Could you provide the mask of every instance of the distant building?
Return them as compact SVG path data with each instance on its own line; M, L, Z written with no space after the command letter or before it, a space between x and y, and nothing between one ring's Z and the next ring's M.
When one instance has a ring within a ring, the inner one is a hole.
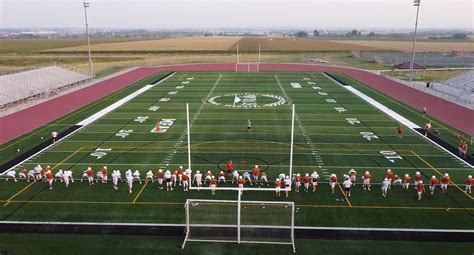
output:
M450 51L450 56L454 57L458 57L460 58L464 57L465 53L464 55L464 50L462 50L454 49Z

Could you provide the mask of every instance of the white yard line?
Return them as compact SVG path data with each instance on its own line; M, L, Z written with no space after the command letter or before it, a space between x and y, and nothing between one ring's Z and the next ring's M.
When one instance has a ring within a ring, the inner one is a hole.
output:
M331 80L335 83L343 87L349 91L356 95L371 105L383 112L390 117L401 123L409 128L416 134L420 137L431 143L457 159L470 168L474 168L474 166L465 161L457 155L451 152L429 138L414 130L415 128L419 129L421 127L402 116L394 111L383 105L378 102L372 98L368 96L356 89L351 86L347 86L340 83L327 75L323 73L327 78Z
M171 151L162 163L160 168L166 168L173 159L177 152L177 149L182 145L187 134L187 125L186 128L181 133L181 135L178 140L171 149ZM221 75L220 73L218 78L209 92L206 97L201 104L199 108L194 115L189 124L191 129L193 123L194 123L204 107L205 103L210 97L222 78L222 73Z

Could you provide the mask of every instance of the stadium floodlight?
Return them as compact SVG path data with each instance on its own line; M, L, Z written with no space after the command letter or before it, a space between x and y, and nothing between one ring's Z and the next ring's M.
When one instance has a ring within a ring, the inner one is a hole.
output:
M90 40L88 24L87 13L87 7L88 9L90 7L90 3L85 1L83 1L84 12L85 20L86 32L88 48L89 69L89 74L90 76L94 76L93 71L93 65L92 61L91 52Z
M413 71L415 59L415 52L416 42L417 28L418 24L419 10L421 2L421 0L414 0L413 3L414 6L417 7L416 19L415 26L413 41L412 54L412 60L410 63L410 70L409 81L412 82L413 78Z

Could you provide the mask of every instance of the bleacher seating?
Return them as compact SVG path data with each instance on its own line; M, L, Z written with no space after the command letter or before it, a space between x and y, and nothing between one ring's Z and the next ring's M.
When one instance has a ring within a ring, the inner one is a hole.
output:
M433 84L432 89L438 92L446 94L455 98L459 101L466 103L470 105L474 104L474 70L471 70L447 80L436 83Z
M90 80L91 77L72 70L68 68L67 68L54 65L0 76L0 109L8 107L10 105L16 105L37 98L53 95L70 87L84 82Z

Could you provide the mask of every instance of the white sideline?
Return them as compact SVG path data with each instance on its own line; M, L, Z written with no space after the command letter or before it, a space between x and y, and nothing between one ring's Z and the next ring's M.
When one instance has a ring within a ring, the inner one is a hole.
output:
M474 233L474 230L465 229L423 229L395 228L368 228L346 227L323 227L301 226L295 226L295 229L308 230L331 230L354 231L376 231L399 232L434 232L457 233ZM43 222L33 221L0 221L0 225L5 224L19 224L42 225L46 224L49 225L69 225L92 226L96 225L99 226L139 226L162 227L185 227L185 224L176 224L162 223L158 224L154 223L115 223L93 222L61 222L47 221ZM228 226L232 227L234 225L221 225L224 226ZM218 226L217 224L212 226Z
M147 85L144 87L125 97L111 105L94 114L80 122L75 125L80 127L72 132L61 138L55 143L51 144L34 154L10 168L0 174L0 176L4 175L7 172L15 168L29 160L33 157L42 152L57 144L61 141L74 134L88 125L107 114L111 112L132 99L148 90L153 87L160 84L173 76L176 73L172 73L172 74L156 83L152 85Z
M351 86L344 85L335 80L331 77L323 73L323 75L335 83L341 86L354 94L358 96L365 101L378 109L386 114L390 117L403 124L412 130L421 137L435 145L456 158L471 168L474 168L474 166L464 160L457 155L451 152L440 145L434 141L427 137L413 129L421 127L417 125L399 114L380 103L356 89Z

